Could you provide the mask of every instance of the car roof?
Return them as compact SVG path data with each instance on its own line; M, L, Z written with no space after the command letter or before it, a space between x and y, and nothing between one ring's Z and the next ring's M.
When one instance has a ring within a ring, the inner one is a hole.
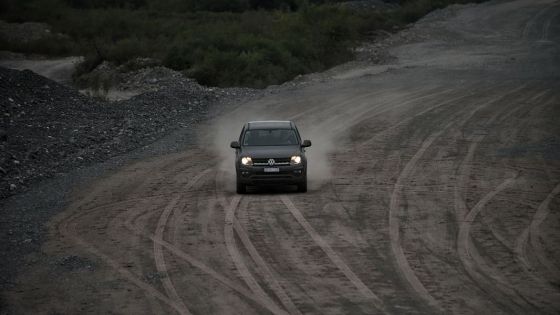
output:
M247 128L248 130L255 129L294 129L295 125L290 121L274 121L270 120L272 121L252 121L247 123Z

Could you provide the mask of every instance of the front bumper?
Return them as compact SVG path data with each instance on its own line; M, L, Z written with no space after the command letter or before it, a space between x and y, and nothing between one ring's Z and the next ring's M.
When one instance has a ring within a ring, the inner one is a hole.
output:
M265 167L261 166L237 166L237 179L238 183L259 186L257 185L292 184L298 184L306 181L306 167L303 165L278 166L280 172L269 173L264 171Z

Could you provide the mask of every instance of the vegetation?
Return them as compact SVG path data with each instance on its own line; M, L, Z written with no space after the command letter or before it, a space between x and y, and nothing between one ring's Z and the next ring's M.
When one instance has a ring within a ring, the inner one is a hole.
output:
M51 24L54 32L66 33L69 37L49 41L44 39L23 43L15 43L0 39L0 45L14 51L40 53L51 55L85 55L86 59L79 70L88 73L104 60L122 64L136 57L150 57L173 69L182 71L206 85L264 87L271 84L278 84L291 79L297 75L322 70L352 59L352 49L372 31L402 26L419 18L434 9L465 0L403 0L401 8L390 12L349 10L332 0L87 0L0 0L0 18L10 22L36 21Z

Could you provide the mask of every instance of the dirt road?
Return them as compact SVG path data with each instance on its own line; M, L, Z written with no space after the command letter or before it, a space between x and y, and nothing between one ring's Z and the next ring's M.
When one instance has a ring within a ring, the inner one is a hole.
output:
M243 104L200 128L200 144L192 150L138 162L94 183L73 198L72 205L50 223L50 236L42 252L53 257L67 257L65 264L40 265L18 278L18 287L8 294L10 306L18 313L243 314L437 314L559 314L560 308L560 1L501 1L445 10L392 39L394 64L379 66L356 64L295 87L283 86L257 100ZM227 144L236 138L244 121L269 118L294 120L313 145L309 150L311 190L303 195L283 188L256 191L246 195L235 195L232 173L233 155Z

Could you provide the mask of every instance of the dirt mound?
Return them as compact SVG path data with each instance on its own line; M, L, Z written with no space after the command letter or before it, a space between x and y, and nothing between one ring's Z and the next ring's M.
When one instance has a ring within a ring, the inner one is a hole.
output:
M204 91L209 89L198 84L196 80L185 77L182 73L159 65L159 61L148 58L137 58L119 66L113 64L108 62L104 62L99 65L92 71L88 73L79 75L76 79L75 85L86 88L80 91L86 94L103 98L112 101L120 101L129 99L135 96L150 92L156 92L166 88L172 87L194 91Z
M221 97L230 97L236 91L216 90L200 87L196 88L188 82L177 80L173 84L163 85L156 91L142 94L126 101L116 103L99 101L80 94L75 90L38 75L28 70L20 71L0 68L0 114L2 118L0 128L0 199L24 190L34 181L77 167L105 160L110 157L145 145L157 139L175 128L188 126L193 122L206 117L208 104L217 100Z
M76 65L83 60L81 57L66 57L53 59L42 56L26 56L22 54L14 54L9 57L9 52L2 55L7 56L3 60L0 52L0 66L17 70L30 70L34 72L57 82L68 85L72 85L72 76L75 71Z

